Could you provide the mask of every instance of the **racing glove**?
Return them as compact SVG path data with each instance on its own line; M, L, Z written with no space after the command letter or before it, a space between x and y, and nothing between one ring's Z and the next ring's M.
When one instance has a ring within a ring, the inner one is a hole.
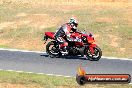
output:
M67 35L67 40L73 42L71 41L76 42L81 42L82 40L77 37L75 39L70 37L70 35Z
M78 38L74 39L75 42L81 42L82 40Z

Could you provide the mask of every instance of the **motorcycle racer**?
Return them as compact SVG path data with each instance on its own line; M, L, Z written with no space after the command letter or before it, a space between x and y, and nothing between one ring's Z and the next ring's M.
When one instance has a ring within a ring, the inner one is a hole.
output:
M67 55L71 56L71 55L73 56L80 55L91 61L97 61L101 58L102 54L102 52L100 48L101 47L99 47L95 44L95 40L93 35L91 34L93 33L87 34L86 32L82 32L78 30L77 29L78 23L75 18L71 18L68 22L62 25L59 28L56 32L45 32L44 34L44 38L45 44L48 39L52 40L50 41L46 44L46 52L51 58L55 57L59 58L58 57Z
M73 30L71 31L76 32L77 31L78 21L74 18L70 18L69 22L62 25L56 32L54 36L56 41L59 43L59 48L62 49L62 53L68 53L67 50L68 44L64 38L65 36L67 40L73 42L71 41L81 42L81 39L79 39L75 38L75 39L70 37L71 35L70 31Z

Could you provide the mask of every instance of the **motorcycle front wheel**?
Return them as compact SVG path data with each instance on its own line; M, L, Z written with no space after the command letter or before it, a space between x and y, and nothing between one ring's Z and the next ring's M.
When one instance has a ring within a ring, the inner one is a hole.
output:
M52 41L50 42L46 45L46 50L47 54L52 58L55 57L60 57L61 55L59 48L57 48L55 43Z
M94 49L94 53L92 54L90 49L89 48L85 50L85 54L88 60L93 61L97 61L101 58L102 54L102 51L101 50L97 45Z

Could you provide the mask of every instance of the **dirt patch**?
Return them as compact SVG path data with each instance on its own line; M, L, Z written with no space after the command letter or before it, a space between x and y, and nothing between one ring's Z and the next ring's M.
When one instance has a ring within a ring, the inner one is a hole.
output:
M20 17L24 17L28 15L27 13L21 12L23 13L19 13L15 16Z
M98 18L97 17L96 22L103 22L112 23L113 21L113 19L112 18L108 18L104 17L106 18Z
M0 83L0 88L43 88L38 85L32 84L25 85L23 84L17 84L5 83Z
M8 22L4 22L0 24L0 29L4 29L8 28L12 29L10 28L18 28L16 27L23 25L31 23L30 22L30 20L18 20L16 21Z
M97 38L101 35L98 34L94 34L94 37Z
M44 28L55 26L57 23L58 25L58 23L60 20L61 19L57 17L53 17L47 14L29 14L24 17L23 18L21 17L22 20L18 20L17 23L18 24L22 24L20 25L25 24L27 24L32 27L36 27L41 29Z
M13 40L11 39L9 40L0 38L0 45L5 45L11 42Z
M98 0L96 1L103 2L128 2L130 0Z
M62 8L60 9L65 12L77 10L82 9L82 6L79 6L75 5L77 6L71 5L62 5L58 8Z
M19 13L15 16L18 17L19 17L19 19L11 22L4 22L0 23L0 29L3 29L8 27L11 28L17 28L19 26L23 25L27 25L32 27L36 27L41 29L54 26L58 24L61 19L57 17L53 17L47 14L29 14L23 13Z
M120 53L124 54L126 50L126 48L120 48Z
M108 34L110 35L108 35L110 39L111 40L110 45L114 47L118 47L120 38L117 36Z
M18 26L16 27L23 25L29 25L31 22L31 20L23 19L24 20L19 20L15 22L15 26Z
M14 24L16 22L2 22L4 23L0 23L0 29L4 29L2 28L8 27Z
M17 40L14 42L10 42L8 45L14 48L24 49L29 50L42 50L43 48L43 42L38 38L33 39L29 38L30 39L20 39L19 41Z
M46 14L32 14L27 17L26 18L30 20L31 20L31 24L29 24L35 27L44 28L55 26L57 24L59 24L57 23L61 20L57 17L51 17L50 15Z

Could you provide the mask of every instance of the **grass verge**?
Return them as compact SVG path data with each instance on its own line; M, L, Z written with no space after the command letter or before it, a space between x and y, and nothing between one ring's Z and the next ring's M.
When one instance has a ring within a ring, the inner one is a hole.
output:
M14 88L15 85L15 88L32 88L30 87L35 88L132 88L132 85L126 84L87 84L83 86L80 86L76 83L75 78L73 78L60 77L52 76L42 75L30 73L20 73L14 72L4 71L0 71L0 87L3 88Z

